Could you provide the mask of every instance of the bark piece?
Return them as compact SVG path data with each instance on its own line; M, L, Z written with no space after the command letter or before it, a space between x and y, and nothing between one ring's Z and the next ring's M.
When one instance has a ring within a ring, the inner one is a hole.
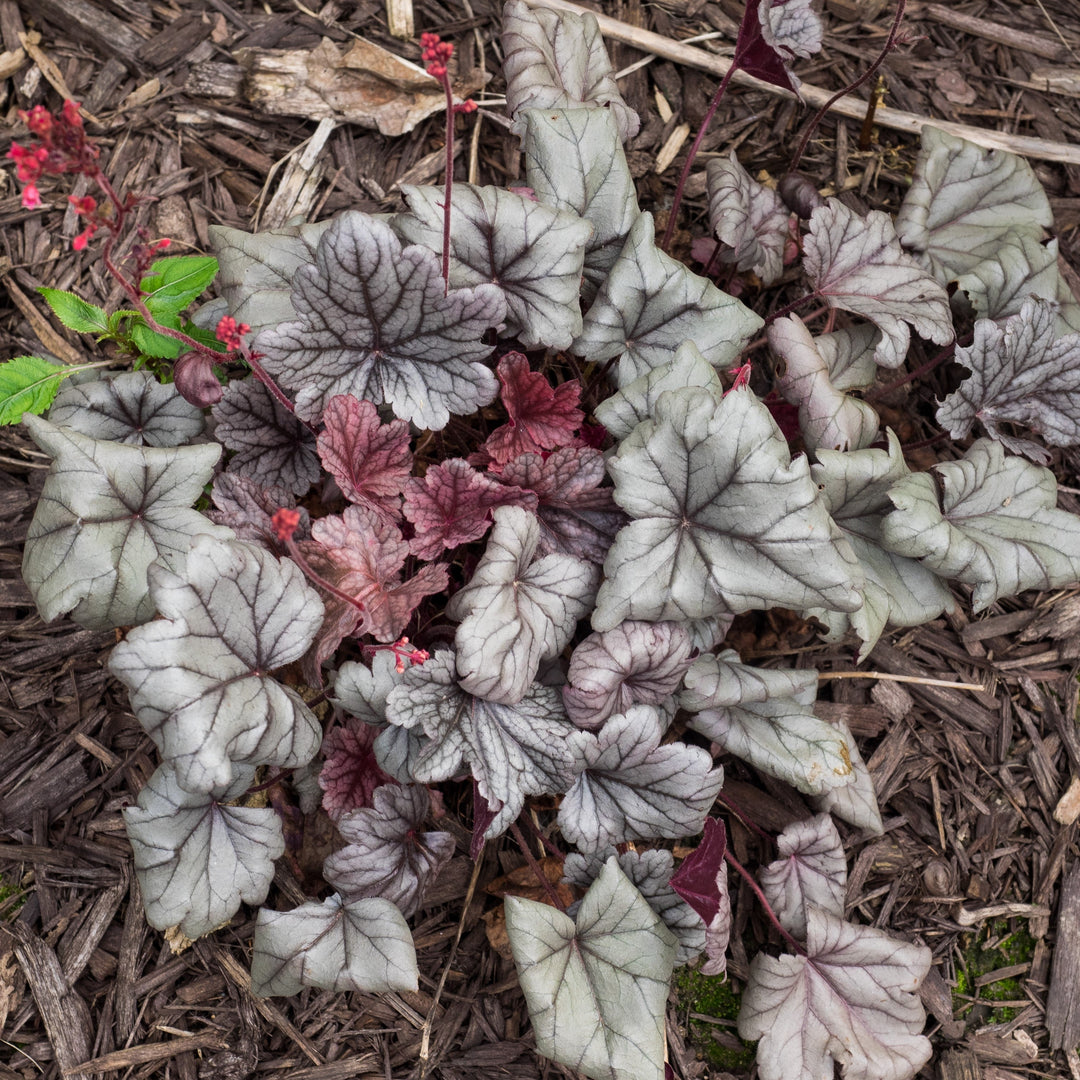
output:
M1075 1047L1080 1041L1080 862L1073 865L1063 884L1058 912L1057 933L1049 992L1047 996L1046 1022L1051 1048Z

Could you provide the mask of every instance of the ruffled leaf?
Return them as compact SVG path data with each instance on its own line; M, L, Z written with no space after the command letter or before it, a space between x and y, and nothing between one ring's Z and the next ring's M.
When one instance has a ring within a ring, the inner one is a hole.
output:
M987 319L1002 320L1019 313L1023 305L1032 295L1050 300L1061 299L1064 282L1058 268L1058 242L1056 238L1044 243L1030 231L1011 230L998 240L992 256L979 262L957 278L958 289L967 294L977 316ZM1068 333L1071 328L1059 323L1059 333Z
M281 487L264 488L248 477L235 473L222 473L214 478L210 495L216 509L207 510L207 517L214 523L232 528L238 539L255 543L283 555L284 551L277 539L272 520L273 515L279 508L296 509L296 498L293 492ZM301 540L310 536L310 517L306 508L301 507L297 509L300 519L294 532L294 539Z
M539 1052L596 1080L663 1080L664 1016L675 953L675 938L611 857L583 900L575 920L547 905L511 895L504 900L507 929Z
M380 726L386 723L386 700L391 690L401 682L402 673L397 670L395 657L390 650L379 650L372 656L370 668L360 662L350 661L342 664L335 675L331 699L338 707L368 725Z
M489 284L446 292L438 256L423 246L404 247L387 224L359 212L348 212L335 219L319 241L315 265L303 266L295 273L292 300L298 319L261 332L256 343L268 370L288 388L295 389L297 416L316 423L330 400L339 393L391 405L396 415L425 428L442 429L452 414L467 416L494 399L497 387L494 376L482 362L492 351L481 339L486 329L500 325L505 319L505 302L499 288Z
M321 806L337 824L341 816L372 805L376 790L393 780L378 765L373 745L377 734L376 728L353 718L329 731L323 740L322 747L323 764L316 781L322 793Z

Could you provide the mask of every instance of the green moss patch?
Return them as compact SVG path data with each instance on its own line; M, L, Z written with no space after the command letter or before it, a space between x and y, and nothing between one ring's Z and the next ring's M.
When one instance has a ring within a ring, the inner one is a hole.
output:
M1006 920L994 920L972 936L961 953L961 963L956 972L953 999L954 1014L960 1019L981 1003L989 1010L989 1022L1005 1023L1013 1019L1019 1010L1012 1006L994 1007L995 1002L1025 1000L1022 984L1023 976L1003 978L981 986L977 985L980 977L994 971L1031 961L1037 943L1024 925L1011 930Z
M685 1021L691 1046L711 1065L727 1071L747 1070L753 1064L756 1044L741 1039L733 1025L741 1006L741 995L735 992L730 981L722 976L706 976L691 968L682 968L675 972L673 983L680 1009L680 1015ZM730 1022L723 1024L713 1023L701 1017Z

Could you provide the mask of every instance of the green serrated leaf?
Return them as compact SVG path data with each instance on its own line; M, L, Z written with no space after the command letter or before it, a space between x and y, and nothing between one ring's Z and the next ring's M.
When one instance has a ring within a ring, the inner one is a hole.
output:
M70 374L72 369L62 367L40 357L21 356L0 364L0 425L18 424L26 411L40 416L52 403L64 378Z
M182 342L151 330L141 319L134 322L131 329L131 339L144 355L153 358L173 359L179 355L183 348ZM161 316L160 314L156 317L161 325L174 329L180 329L180 319L175 316Z
M143 300L152 314L160 321L163 315L177 316L195 300L212 282L218 271L218 261L212 256L180 256L158 260L151 265L149 274L141 280L140 287L147 294Z
M56 315L65 326L75 331L87 333L102 333L108 331L108 315L102 308L83 300L74 294L63 290L42 287L37 290L45 299Z

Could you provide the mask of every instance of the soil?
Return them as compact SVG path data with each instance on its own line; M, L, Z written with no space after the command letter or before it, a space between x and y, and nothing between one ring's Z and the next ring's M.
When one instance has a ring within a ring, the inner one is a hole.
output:
M474 869L466 837L416 919L420 992L371 996L306 991L295 999L254 999L247 982L253 911L180 954L144 923L121 814L156 767L154 749L103 665L116 636L40 619L20 578L21 547L48 462L17 427L0 436L0 1080L94 1076L288 1080L574 1076L535 1055L524 1001L500 938L491 883L522 863L514 847L490 843ZM935 963L922 991L936 1056L920 1075L948 1080L1080 1076L1078 1056L1051 1047L1046 1004L1080 1015L1080 884L1076 819L1080 806L1080 742L1075 725L1080 661L1080 588L1003 600L975 618L959 613L884 638L861 669L880 677L827 678L854 669L852 645L824 645L809 624L781 613L741 620L734 632L744 660L815 667L825 675L821 715L849 723L872 773L886 824L880 838L849 830L848 916L930 945ZM497 5L488 0L417 0L411 41L393 38L380 0L331 0L318 10L285 0L0 0L4 116L0 152L24 134L15 110L81 99L115 184L147 195L138 219L181 252L206 250L210 223L246 227L325 217L348 207L381 212L398 208L397 184L439 182L444 118L436 113L404 135L268 112L284 95L249 100L240 61L273 50L347 49L358 35L419 63L419 32L434 29L457 45L457 82L474 90L481 113L459 119L459 178L512 185L520 178L518 143L501 120ZM909 3L913 42L884 65L884 104L914 114L1074 147L1080 142L1080 11L1075 0ZM79 225L59 185L46 189L44 209L25 211L10 170L1 184L0 356L48 352L67 360L104 355L56 321L34 289L61 287L112 309L122 301L89 250L71 250ZM624 95L643 120L628 150L642 205L663 223L687 149L717 83L716 76L614 41L609 47ZM771 936L745 885L732 894L736 913L729 984L679 978L667 1019L669 1062L676 1078L754 1076L733 1024L749 956ZM751 172L780 176L811 110L756 87L733 86L702 146L676 236L675 251L688 259L693 238L705 235L703 163L734 149ZM915 135L833 116L816 131L801 167L817 186L861 209L896 210L911 176ZM807 84L833 91L865 69L884 40L892 14L873 0L828 0L825 51L796 69ZM696 48L729 56L742 0L629 0L597 6L608 16L673 41L709 34ZM1031 159L1052 200L1063 262L1080 268L1080 166L1051 159ZM810 813L796 793L732 765L728 790L768 829ZM948 390L949 370L886 400L884 418L908 444L935 436L929 404ZM1063 507L1080 512L1080 452L1054 453ZM294 870L282 864L269 902L286 907L304 896ZM731 844L746 865L769 855L735 820ZM797 295L785 285L743 297L762 313ZM327 850L329 823L308 819L312 850ZM879 676L948 680L983 688L951 688ZM1059 927L1072 925L1072 949L1059 949Z

